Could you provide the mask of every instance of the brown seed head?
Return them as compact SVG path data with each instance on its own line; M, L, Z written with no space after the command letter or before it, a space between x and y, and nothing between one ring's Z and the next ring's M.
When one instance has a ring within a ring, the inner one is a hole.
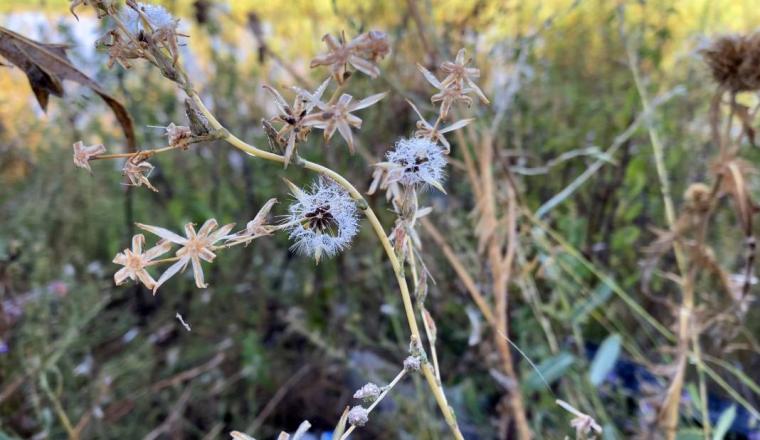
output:
M702 50L702 54L711 71L713 78L719 85L733 92L760 90L760 31L749 35L733 35L721 37L713 41L706 49Z

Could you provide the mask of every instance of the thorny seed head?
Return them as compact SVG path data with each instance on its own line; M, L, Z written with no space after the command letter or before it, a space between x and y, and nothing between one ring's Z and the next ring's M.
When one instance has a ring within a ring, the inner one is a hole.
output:
M294 241L293 249L302 254L314 256L318 261L323 255L329 257L334 255L349 246L358 229L358 218L356 204L347 192L333 181L326 178L320 178L312 186L309 192L296 188L293 184L291 188L296 201L289 207L289 213L285 221L286 228L289 232L290 239Z
M347 418L349 424L359 427L365 426L368 421L369 415L368 410L361 406L357 405L352 408L349 412Z
M434 142L425 138L403 138L396 142L395 149L386 154L387 162L375 165L388 168L389 182L398 182L404 186L417 187L431 185L442 191L442 183L445 177L445 167L447 163L443 150Z
M353 397L356 399L361 399L368 403L372 403L378 398L382 391L381 391L380 387L375 384L370 382L366 384L354 393Z
M760 31L749 35L733 35L717 38L706 48L701 51L706 63L710 67L713 78L720 86L734 92L760 90Z

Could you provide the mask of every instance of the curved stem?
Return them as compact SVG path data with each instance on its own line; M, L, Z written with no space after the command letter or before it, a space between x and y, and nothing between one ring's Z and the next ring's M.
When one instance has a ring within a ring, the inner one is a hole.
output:
M415 316L409 289L400 263L381 223L360 192L346 179L340 174L325 166L306 160L298 159L296 163L310 170L329 177L345 189L357 203L372 227L383 247L390 262L399 287L407 320L411 333L412 343L421 344L421 335ZM243 141L225 129L204 104L196 92L188 91L189 95L199 110L208 120L212 127L225 133L222 139L239 149L255 157L285 164L285 158L280 155L260 149ZM460 431L452 410L447 402L441 386L426 357L421 367L422 371L447 423L457 440L464 439Z

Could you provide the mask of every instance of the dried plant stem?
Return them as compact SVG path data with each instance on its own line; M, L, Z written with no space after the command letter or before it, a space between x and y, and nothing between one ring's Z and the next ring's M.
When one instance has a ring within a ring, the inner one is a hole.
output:
M429 219L423 218L421 221L422 226L428 234L441 249L450 264L472 298L478 308L486 320L490 325L495 327L496 321L490 306L485 298L481 293L476 283L455 252L447 242L440 232Z
M695 301L693 274L687 268L687 263L680 241L674 240L673 247L676 261L682 280L682 296L678 316L677 368L667 392L659 418L659 422L668 440L674 440L677 432L679 410L690 340L698 340L698 334L692 334L696 331L691 324ZM649 100L638 69L638 61L630 42L626 47L628 61L646 118L646 124L653 150L656 168L664 205L666 218L669 228L673 231L676 220L675 210L671 195L668 175L664 159L664 148L657 132L654 128ZM697 364L701 364L701 360L697 360ZM706 406L706 401L701 403ZM707 412L703 407L702 412Z
M383 387L383 391L381 393L367 409L367 412L370 413L384 398L395 386L405 375L407 371L406 369L402 369L399 373L387 386ZM356 429L356 425L352 425L342 435L339 440L343 440L347 439L352 432Z
M390 262L399 287L413 345L422 341L420 332L416 319L409 289L400 263L381 223L360 192L346 179L338 173L322 165L309 161L297 158L295 162L307 169L329 177L349 192L371 225L382 245ZM253 156L279 163L285 163L285 157L258 148L243 141L227 131L204 104L196 92L189 90L188 94L198 108L209 121L213 128L224 132L222 139L239 149ZM460 431L453 411L448 404L441 385L427 359L423 359L421 369L448 425L456 439L464 439Z

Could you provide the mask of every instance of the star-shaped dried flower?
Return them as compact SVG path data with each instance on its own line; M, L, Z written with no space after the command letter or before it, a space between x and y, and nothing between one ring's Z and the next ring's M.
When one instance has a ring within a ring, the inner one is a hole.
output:
M388 93L382 92L352 103L353 97L347 94L342 94L336 103L332 104L326 104L320 101L316 101L316 105L320 108L321 112L310 115L303 120L305 125L324 130L324 137L326 141L329 140L337 129L342 137L346 140L350 151L354 153L354 142L351 127L360 128L362 124L362 120L351 113L366 108L374 104L383 98Z
M129 186L145 186L149 189L155 192L159 192L150 182L148 178L155 167L144 160L138 155L126 160L121 173L127 178Z
M440 111L441 118L446 118L452 104L458 101L464 101L468 107L472 105L473 99L466 95L474 90L468 87L461 88L453 84L443 85L431 72L418 63L418 68L429 83L440 91L430 97L432 103L441 102Z
M338 40L328 33L322 38L328 47L328 52L318 56L311 61L310 66L312 68L322 65L329 66L333 76L340 85L346 80L347 64L373 78L377 77L380 73L380 68L373 62L384 57L390 51L386 36L383 32L373 31L359 36L347 44L343 32Z
M100 144L89 146L85 146L81 140L73 144L73 162L76 166L88 170L91 174L92 172L89 162L94 157L106 152L104 145Z
M441 69L448 74L441 82L441 86L448 87L453 85L461 90L465 89L465 83L467 88L476 94L484 104L488 104L489 100L473 80L480 77L480 70L476 68L467 66L471 60L465 60L466 53L465 49L460 49L454 62L446 61L441 64Z
M153 289L154 293L165 282L181 270L185 269L190 262L192 264L196 286L200 288L206 288L201 264L201 260L212 262L216 256L214 252L216 243L227 238L234 224L228 224L216 230L219 223L214 219L208 219L196 233L193 223L186 223L185 228L186 238L164 228L137 223L137 226L162 238L182 246L175 255L180 259L167 269L160 277Z
M406 100L420 118L416 125L417 129L415 132L415 136L429 139L442 145L445 149L446 154L450 154L450 145L447 139L443 136L444 134L461 128L467 125L475 119L472 118L463 119L453 123L444 128L440 129L437 125L433 125L426 121L418 109L411 101Z
M178 126L171 122L165 129L165 133L168 138L169 146L176 147L187 148L187 146L192 137L192 133L189 127L185 126Z
M262 86L272 95L279 114L269 120L271 122L275 121L283 123L283 125L276 134L275 138L280 146L284 148L285 168L289 163L291 158L295 151L296 144L305 141L312 128L304 124L304 119L313 109L320 100L330 81L328 77L312 94L306 91L295 87L293 89L296 93L296 97L292 106L289 106L280 93L272 87L267 85Z
M133 235L132 242L132 249L126 249L115 256L113 263L125 266L114 274L114 281L116 285L121 285L128 279L141 282L149 289L154 289L156 282L147 271L146 268L154 259L168 252L171 248L171 243L164 240L159 241L157 245L144 252L142 250L145 243L145 237L141 234Z

